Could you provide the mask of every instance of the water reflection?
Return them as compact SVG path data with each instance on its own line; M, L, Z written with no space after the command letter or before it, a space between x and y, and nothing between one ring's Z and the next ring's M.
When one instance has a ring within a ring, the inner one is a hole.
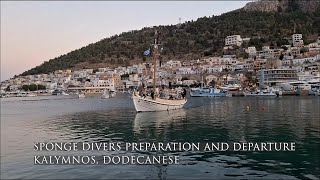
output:
M171 111L153 112L137 113L133 124L133 130L135 134L139 139L139 141L149 140L149 141L162 139L161 138L161 136L164 135L169 134L173 131L177 130L178 126L182 126L181 125L186 118L186 112L183 108L179 110Z
M171 141L184 142L217 142L250 141L259 142L274 141L297 142L297 152L284 153L266 152L247 152L243 153L233 152L213 152L209 153L199 152L183 152L178 154L182 160L181 165L171 166L141 166L137 167L121 166L115 167L107 178L116 177L111 175L129 173L135 176L122 175L123 178L140 178L159 179L189 177L194 179L198 177L209 178L215 177L221 179L248 178L252 179L263 178L273 179L281 177L285 179L319 177L320 112L320 98L308 97L297 98L293 97L284 97L269 99L231 98L198 98L190 99L185 109L166 112L136 113L129 98L103 100L99 99L84 99L84 101L70 100L62 101L42 101L35 103L28 102L18 103L3 103L6 114L1 114L2 130L6 131L7 142L23 145L20 152L16 151L15 157L20 159L30 151L29 145L33 142L47 141L106 142L110 141L133 142L167 142ZM103 167L95 167L90 174L96 174L95 178L104 178ZM79 167L70 167L63 170L63 175L69 175L73 172L79 171ZM39 167L29 166L28 173L36 175ZM26 174L15 169L10 171L25 174L17 177L25 177ZM62 170L58 168L49 169L53 173ZM7 152L12 152L12 146L7 146ZM43 173L48 173L48 169L43 169ZM11 159L7 158L9 163L13 158L13 154ZM18 116L13 112L20 112ZM16 133L18 132L31 132L29 133ZM26 162L30 160L25 158Z

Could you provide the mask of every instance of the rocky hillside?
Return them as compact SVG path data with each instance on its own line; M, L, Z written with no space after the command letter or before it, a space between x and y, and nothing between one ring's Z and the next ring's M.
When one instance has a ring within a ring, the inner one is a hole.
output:
M320 1L318 0L268 0L260 0L256 1L247 3L245 7L243 7L244 10L249 11L273 12L284 12L301 11L307 13L311 13L316 12L319 7L320 3Z
M219 16L203 17L199 18L195 21L189 21L179 25L148 27L139 30L127 32L104 39L45 62L44 63L21 74L24 75L46 73L52 72L59 69L73 69L88 68L125 66L146 61L150 59L143 56L143 51L150 47L150 43L152 43L155 29L160 30L164 48L162 55L163 60L174 59L186 61L206 56L218 56L224 53L234 53L239 57L244 56L243 49L249 46L256 46L259 50L264 45L268 45L272 47L280 47L288 42L284 37L290 37L294 33L302 33L305 43L314 42L320 33L320 9L316 11L307 10L307 5L301 2L294 3L295 10L288 10L289 6L292 8L293 5L285 5L282 3L290 4L288 0L280 1L262 1L250 3L242 9L223 14ZM251 40L235 52L224 52L223 49L225 36L238 34L244 37L251 37ZM274 9L282 8L281 13ZM314 2L312 1L306 1L306 4ZM265 6L259 4L265 4Z

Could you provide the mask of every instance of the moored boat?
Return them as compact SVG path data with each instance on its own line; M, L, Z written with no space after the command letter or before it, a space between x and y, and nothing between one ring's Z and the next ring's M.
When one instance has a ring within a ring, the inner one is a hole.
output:
M133 102L134 105L137 112L159 111L167 111L172 110L179 109L183 108L187 101L185 98L181 99L175 99L171 98L167 99L163 99L159 97L159 93L157 93L156 84L157 59L159 56L159 45L160 47L159 38L160 38L158 33L156 30L155 35L154 45L153 43L152 45L153 69L153 90L151 94L151 96L145 96L143 97L134 92L132 96ZM145 52L146 54L150 54L150 49Z
M63 90L61 94L65 96L69 96L69 94L64 91Z
M268 92L258 91L260 92L243 92L244 96L260 97L275 97L278 95L275 93L270 91Z
M159 98L155 98L153 99L149 97L142 97L134 93L133 92L134 95L132 97L135 108L137 112L159 111L166 111L180 109L185 105L187 101L186 99L174 100L168 100Z
M79 99L85 98L85 94L81 93L79 93L78 96Z
M104 92L101 97L102 99L106 99L110 97L109 93L110 92L105 89Z
M223 97L227 96L227 93L220 90L221 89L213 88L201 88L198 90L191 90L190 92L190 96L193 97Z
M110 92L110 97L115 97L116 95L116 91L112 90Z
M9 95L5 93L4 93L2 94L1 94L0 98L5 98L9 97Z
M26 97L36 97L37 95L38 94L28 93L27 93Z

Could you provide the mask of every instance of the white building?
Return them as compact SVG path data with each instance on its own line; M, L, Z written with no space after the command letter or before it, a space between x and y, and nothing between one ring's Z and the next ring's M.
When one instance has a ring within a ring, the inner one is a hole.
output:
M137 74L130 74L129 77L129 81L139 81L139 75Z
M249 42L251 38L247 38L249 37L245 38L242 38L242 42Z
M184 75L189 74L196 74L196 72L190 67L182 67L180 68L179 68L176 74L180 74Z
M194 80L183 80L182 83L184 85L188 85L189 86L197 82Z
M313 57L304 58L298 59L293 59L292 61L293 65L300 65L306 63L313 63L319 60L320 60L320 54L317 55Z
M245 69L244 66L244 64L237 64L233 66L233 71L240 71Z
M257 51L256 52L256 48L254 46L252 47L248 47L247 52L251 58L252 57L255 56Z
M214 65L216 66L202 66L202 71L206 73L210 73L221 72L222 71L222 67L218 65Z
M230 36L227 36L225 39L225 46L233 46L231 45L241 46L242 42L241 36L239 35L234 35Z
M114 84L114 82L112 78L105 80L101 80L97 79L93 81L92 82L93 87L107 88L112 90L115 89Z
M46 83L46 89L53 90L58 88L58 87L57 83Z
M178 68L182 66L180 61L177 61L172 60L168 61L165 65L165 67L172 68Z
M319 45L316 41L315 43L312 43L308 44L308 48L319 48L320 47L320 43Z
M269 59L274 58L274 51L272 48L271 50L269 46L263 46L262 49L262 51L257 51L257 57L263 59Z
M305 43L303 43L302 34L293 34L292 36L292 40L293 46L301 46Z
M264 83L268 85L272 85L274 84L281 83L289 81L293 81L298 80L297 72L298 71L294 69L290 69L286 68L287 69L275 69L261 70L263 71L263 75ZM259 79L262 77L260 76L257 78ZM259 73L260 75L260 70Z

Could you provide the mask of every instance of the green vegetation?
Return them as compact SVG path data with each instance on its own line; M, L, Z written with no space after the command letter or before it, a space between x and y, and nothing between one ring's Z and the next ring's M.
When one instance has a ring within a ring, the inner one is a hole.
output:
M243 46L256 46L258 51L264 45L268 45L274 47L280 47L289 43L284 37L290 37L294 32L294 24L296 24L296 33L302 33L305 38L312 37L317 37L320 33L320 10L314 13L304 13L299 11L283 12L261 12L255 11L251 12L240 10L236 10L219 16L205 17L199 18L195 21L189 21L180 25L176 25L149 27L138 30L127 32L107 38L79 49L45 62L44 63L21 74L25 75L45 73L49 73L59 69L91 67L98 64L103 64L112 67L121 65L126 66L145 61L151 61L143 56L143 52L149 47L153 37L155 29L160 30L164 48L161 56L165 59L176 58L174 59L187 60L207 56L218 56L223 54L224 40L226 36L238 34L244 37L251 37L250 41ZM241 49L236 54L239 56L246 56ZM296 6L290 7L295 10Z
M46 87L42 85L31 84L29 85L23 85L22 88L24 91L32 91L41 90L45 90L46 88Z
M187 77L182 77L181 81L188 80L190 79Z

